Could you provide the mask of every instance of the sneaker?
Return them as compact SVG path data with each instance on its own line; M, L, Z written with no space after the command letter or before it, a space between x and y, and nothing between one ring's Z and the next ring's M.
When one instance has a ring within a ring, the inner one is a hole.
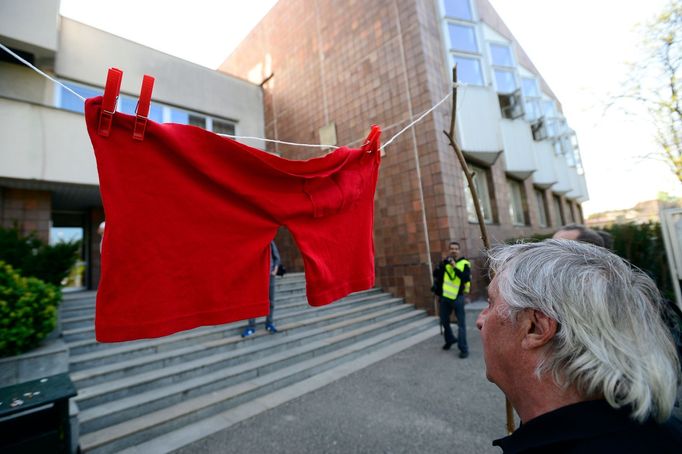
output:
M244 338L252 335L255 333L255 329L250 327L248 327L244 329L245 330L241 333L241 337Z
M453 344L451 343L445 343L442 348L444 350L450 350L450 349Z
M273 334L277 332L277 330L274 324L275 323L266 323L265 327L267 331Z
M463 359L468 357L469 355L469 353L467 352L460 352L458 357Z

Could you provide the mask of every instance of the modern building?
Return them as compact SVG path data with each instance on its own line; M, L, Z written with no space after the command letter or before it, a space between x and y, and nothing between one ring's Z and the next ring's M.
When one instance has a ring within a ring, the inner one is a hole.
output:
M86 98L102 94L108 68L117 67L124 72L118 111L134 113L143 75L148 74L156 78L150 117L154 121L190 124L223 133L262 137L264 133L262 89L257 85L188 62L66 18L59 15L59 0L8 0L0 3L0 42ZM30 69L0 49L0 225L7 227L18 226L24 233L35 232L44 240L53 240L60 229L67 228L83 240L82 256L86 264L85 284L96 289L99 275L99 263L97 227L104 217L98 186L97 170L83 115L83 102L68 91Z
M581 205L588 197L576 136L565 119L558 99L487 0L401 0L369 2L320 0L280 0L218 69L264 86L266 137L290 142L357 145L366 135L371 124L382 125L384 142L452 91L452 65L458 64L456 138L473 172L490 239L497 242L550 231L566 223L583 221ZM445 103L387 147L383 158L375 206L375 244L378 284L425 309L432 309L431 270L451 240L460 241L468 258L480 259L482 246L473 203L462 170L443 132L450 129L451 102ZM269 148L287 158L303 159L320 152L276 143ZM291 238L280 238L285 259L297 267L303 265ZM485 292L485 284L478 262L474 292L477 297Z

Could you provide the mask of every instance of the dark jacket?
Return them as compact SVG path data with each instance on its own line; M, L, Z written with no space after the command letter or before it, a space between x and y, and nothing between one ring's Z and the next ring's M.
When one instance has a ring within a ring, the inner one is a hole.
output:
M605 400L596 400L569 405L539 416L522 425L510 436L494 441L493 445L500 446L504 453L578 453L582 454L625 453L682 453L682 423L674 417L664 424L657 424L653 419L641 424L631 419L628 408L614 409Z
M446 264L448 263L447 259L443 259L433 271L433 284L431 290L436 296L442 296L443 290L444 275L446 271ZM452 279L456 276L461 279L461 283L458 296L462 294L464 290L464 284L470 281L471 270L469 266L465 266L464 271L461 271L455 267L454 271L454 275L449 277ZM467 259L464 257L458 257L457 262Z

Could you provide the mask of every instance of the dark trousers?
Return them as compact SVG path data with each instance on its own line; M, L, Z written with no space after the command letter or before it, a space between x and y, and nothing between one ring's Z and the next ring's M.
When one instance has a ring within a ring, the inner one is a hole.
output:
M439 309L440 321L443 328L444 338L446 343L451 344L457 343L458 347L461 352L468 353L468 346L466 338L466 323L464 305L464 296L460 295L457 299L453 300L443 297L439 297ZM458 336L455 340L450 323L450 315L454 309L457 318L458 330Z
M269 299L270 303L269 312L266 318L266 323L274 323L275 298L275 277L271 273L270 277L269 288ZM255 329L256 323L256 319L249 319L248 326Z

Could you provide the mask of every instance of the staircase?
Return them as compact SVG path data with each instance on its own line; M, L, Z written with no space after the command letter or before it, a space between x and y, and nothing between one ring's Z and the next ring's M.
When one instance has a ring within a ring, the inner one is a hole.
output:
M80 445L83 452L119 452L128 448L132 451L164 452L226 427L238 420L253 416L254 411L242 411L256 400L283 403L286 395L296 396L320 386L320 377L341 376L335 370L355 364L357 368L367 365L369 356L377 357L375 361L435 334L436 319L378 289L355 293L330 305L319 308L309 307L306 302L304 274L295 272L277 280L275 321L280 332L273 335L265 332L261 318L255 335L242 339L240 334L245 322L200 328L161 338L110 344L96 343L94 336L95 292L84 292L65 295L61 310L63 336L70 349L70 375L78 390L76 401L79 408Z

